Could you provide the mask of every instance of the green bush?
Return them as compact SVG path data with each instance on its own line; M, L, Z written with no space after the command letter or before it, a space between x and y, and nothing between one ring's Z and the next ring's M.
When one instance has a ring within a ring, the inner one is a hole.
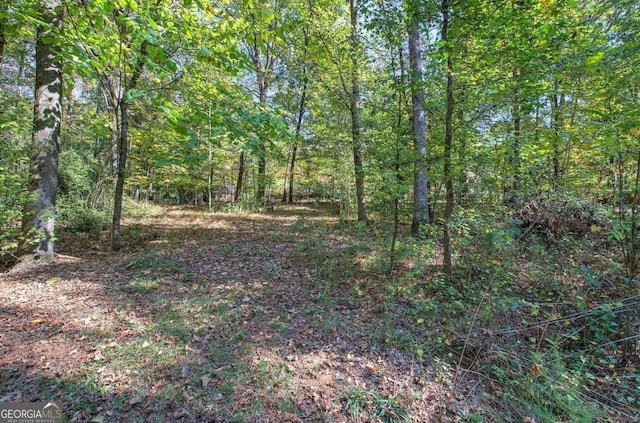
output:
M58 222L67 229L73 232L80 232L97 233L106 229L110 223L110 214L108 210L93 208L89 206L79 198L71 198L67 196L62 196L58 202L57 212Z
M70 149L61 151L60 162L58 195L57 206L57 223L74 232L84 232L97 233L103 231L109 226L111 217L111 202L113 186L113 181L109 178L99 179L94 170L100 166L76 151Z
M16 250L21 234L20 224L25 203L29 200L30 196L26 188L26 182L22 176L17 174L10 174L6 168L0 166L0 253Z

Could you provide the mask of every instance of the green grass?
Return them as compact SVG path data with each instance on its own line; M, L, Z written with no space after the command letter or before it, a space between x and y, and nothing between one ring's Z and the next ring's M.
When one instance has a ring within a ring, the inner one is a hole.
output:
M150 280L141 278L136 278L119 284L119 289L123 292L129 294L147 294L158 290L161 286L159 281L155 279Z
M346 414L356 421L378 421L386 423L407 422L410 417L408 411L395 396L388 396L382 395L375 389L368 390L359 386L345 388L341 400Z

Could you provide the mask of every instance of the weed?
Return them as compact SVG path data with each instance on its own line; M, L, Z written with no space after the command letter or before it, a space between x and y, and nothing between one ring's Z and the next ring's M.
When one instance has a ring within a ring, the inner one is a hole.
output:
M287 229L292 233L303 233L307 231L308 231L309 221L304 217L300 217Z
M347 388L344 393L343 399L345 410L351 418L358 419L361 413L362 413L367 409L367 405L369 398L369 393L365 390L358 386L356 386L351 388Z
M181 272L182 268L182 264L168 257L159 255L155 252L151 252L139 256L135 256L125 261L125 267L128 269L145 270L154 271L157 273L169 273L173 274Z
M520 419L533 418L541 422L555 422L560 419L577 422L586 423L595 421L601 413L597 404L579 390L585 381L580 372L572 371L564 365L559 351L555 350L554 356L560 360L543 359L540 354L534 353L528 358L517 356L507 352L499 353L504 359L498 364L494 364L493 369L494 376L504 385L503 403L509 414Z
M148 280L140 278L136 278L129 281L124 282L119 285L120 290L125 293L132 294L143 294L152 292L157 290L160 288L160 284L156 279Z
M345 389L342 400L346 413L355 420L378 421L386 423L402 422L409 421L409 414L407 410L395 396L382 396L376 389L368 390L356 385L356 386Z

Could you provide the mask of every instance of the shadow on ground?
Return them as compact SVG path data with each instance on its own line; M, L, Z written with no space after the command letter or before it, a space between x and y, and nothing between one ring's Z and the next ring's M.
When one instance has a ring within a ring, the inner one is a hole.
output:
M2 310L0 349L0 397L3 401L55 399L65 404L69 421L165 422L192 421L246 422L407 420L436 421L452 410L445 387L433 382L433 364L388 343L389 334L403 331L375 300L361 297L352 287L362 275L357 251L348 250L330 260L331 252L343 248L340 235L330 229L338 222L323 211L304 206L267 215L237 216L173 208L153 219L125 223L122 253L108 253L107 235L64 234L59 242L60 262L33 270L0 275L0 296L7 299Z

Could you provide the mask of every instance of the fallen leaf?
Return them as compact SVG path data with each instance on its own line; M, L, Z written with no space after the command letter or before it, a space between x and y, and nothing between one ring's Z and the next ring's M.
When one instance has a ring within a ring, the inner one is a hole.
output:
M189 412L186 409L182 408L182 409L174 413L173 417L176 418L180 418L187 417L191 416Z
M128 401L129 405L135 405L140 403L144 400L139 396L135 396Z
M38 318L36 319L35 319L30 322L30 326L34 327L41 323L46 322L47 319L45 318Z
M54 277L49 279L45 282L47 285L51 285L59 282L63 280L62 279L61 277Z
M96 423L104 423L104 416L100 415L98 415L89 422Z
M206 388L208 385L211 379L211 375L210 374L206 374L202 376L201 379L203 387L204 388Z
M538 365L534 363L531 367L531 372L534 376L538 377L542 376L542 370Z

